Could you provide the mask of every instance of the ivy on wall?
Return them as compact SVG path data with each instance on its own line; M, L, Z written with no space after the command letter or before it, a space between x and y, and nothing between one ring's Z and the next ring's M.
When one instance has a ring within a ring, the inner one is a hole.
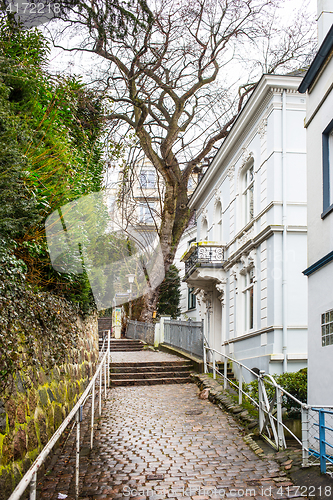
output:
M41 291L36 291L25 284L26 265L12 254L0 246L0 388L2 395L16 372L26 373L26 379L32 382L36 372L41 367L47 371L65 362L77 362L73 358L78 337L79 329L77 323L77 308L69 302L53 294Z

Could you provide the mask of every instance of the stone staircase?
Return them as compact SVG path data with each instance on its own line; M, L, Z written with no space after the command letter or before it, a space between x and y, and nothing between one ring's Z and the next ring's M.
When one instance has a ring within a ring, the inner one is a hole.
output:
M110 338L110 351L112 352L119 351L117 352L124 351L138 351L143 349L144 344L140 340L126 339L116 339L112 338L111 340ZM100 336L99 341L99 351L102 352L103 341L103 340ZM105 351L107 343L107 339L106 342L105 348L103 351Z
M233 382L236 381L236 378L232 370L230 363L227 363L227 375L228 379L232 380ZM220 373L224 374L224 363L222 362L217 362L216 364L216 368L218 369Z
M182 360L178 361L141 362L121 363L111 363L110 382L112 387L119 386L157 385L158 384L174 384L193 383L193 379L189 376L193 368L191 362L187 360Z

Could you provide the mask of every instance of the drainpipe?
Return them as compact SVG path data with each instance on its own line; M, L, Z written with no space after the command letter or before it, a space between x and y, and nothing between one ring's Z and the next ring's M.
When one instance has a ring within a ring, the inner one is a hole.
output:
M287 164L286 151L287 129L287 114L286 103L287 93L284 88L282 96L282 223L283 227L282 244L282 323L283 327L282 334L282 352L284 357L283 360L283 372L287 372L287 346L288 342L287 319L287 264L286 260L287 254Z

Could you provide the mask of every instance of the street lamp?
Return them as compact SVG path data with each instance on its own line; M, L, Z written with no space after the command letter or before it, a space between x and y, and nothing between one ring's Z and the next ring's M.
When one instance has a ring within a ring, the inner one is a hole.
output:
M129 274L125 276L129 279L128 280L130 286L129 297L129 320L131 320L132 308L131 299L132 301L132 286L134 282L135 274Z

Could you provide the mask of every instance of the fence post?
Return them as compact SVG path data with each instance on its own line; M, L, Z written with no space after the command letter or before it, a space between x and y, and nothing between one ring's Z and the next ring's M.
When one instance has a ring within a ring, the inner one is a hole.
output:
M189 352L190 350L191 355L193 355L193 328L191 323L191 319L190 317L188 321L189 323L189 328L188 328L190 339Z
M240 365L239 368L239 396L238 398L239 404L242 404L242 394L243 396L242 389L242 380L243 376L242 375L242 365Z
M216 364L215 355L215 351L212 351L213 363L213 379L216 379Z
M305 406L302 406L301 414L302 422L302 459L303 457L302 466L304 467L308 467L309 465L308 461L309 453L308 454L309 446L309 408Z
M276 394L277 416L277 422L278 440L278 444L279 450L283 449L285 447L284 430L282 423L282 392L280 388L276 387Z
M264 407L265 403L264 400L262 384L263 384L263 379L265 372L264 370L260 370L259 374L258 383L258 388L259 408L259 430L260 434L262 432L265 418L264 411Z
M227 388L227 358L224 358L224 390L228 389Z
M160 342L160 323L158 322L155 323L154 338L154 347L158 347Z
M107 380L106 365L107 361L106 363L106 359L105 357L104 366L104 386L105 394L105 398L106 400L107 392Z
M325 414L324 410L320 409L319 412L319 432L320 454L320 465L321 473L326 473L326 455L325 434Z
M29 499L32 500L36 500L36 495L37 477L37 472L35 472L32 477L32 479L30 483L30 495Z
M80 448L80 431L81 411L81 407L77 410L76 417L76 458L75 479L75 491L76 499L78 499L79 495L79 470Z
M164 342L164 325L165 317L161 316L160 321L160 343L163 344Z
M94 448L93 447L93 442L94 424L94 419L95 401L95 384L93 384L92 389L92 396L91 415L91 428L90 445L90 449Z
M102 367L100 367L99 378L99 416L101 416L101 411L102 393Z
M205 375L208 372L207 367L207 354L205 342L203 339L203 355L204 371Z
M111 333L109 329L108 331L108 388L110 388L110 333Z

